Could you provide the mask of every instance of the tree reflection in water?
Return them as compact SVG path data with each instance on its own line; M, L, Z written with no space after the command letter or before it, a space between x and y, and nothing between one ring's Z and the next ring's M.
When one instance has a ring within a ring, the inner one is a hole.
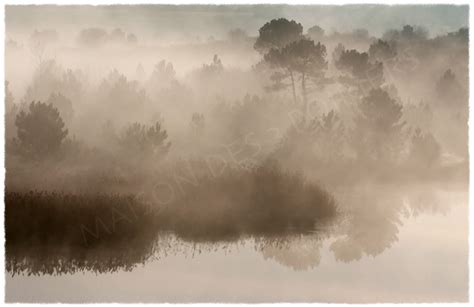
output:
M303 230L290 228L276 233L243 233L230 237L224 232L222 237L203 237L183 236L157 224L159 218L150 211L140 209L133 212L137 218L136 223L128 224L124 221L115 225L114 231L106 232L103 228L100 236L94 237L94 232L90 229L88 244L84 244L84 231L77 227L68 227L68 233L61 232L44 234L34 227L43 227L48 224L52 229L60 223L54 214L46 218L37 217L34 224L28 227L18 222L21 217L16 211L9 210L9 198L21 196L12 193L6 195L6 227L7 231L6 254L6 270L13 275L18 274L50 275L71 274L83 271L92 271L98 273L108 273L122 270L129 271L139 265L165 257L177 255L193 256L200 253L221 250L232 253L241 243L250 241L266 260L273 260L284 266L297 270L309 270L319 265L321 260L321 249L325 241L329 242L329 248L337 261L347 262L361 259L365 256L377 256L397 242L399 230L404 217L415 217L426 211L432 213L445 213L448 209L441 195L435 188L401 189L394 193L393 187L384 186L367 188L359 187L339 193L336 198L341 213L339 217L318 223L316 228ZM110 204L113 200L114 208L124 209L132 199L110 198L102 196L101 203ZM26 199L23 195L23 199L14 201L17 206L25 206ZM20 211L34 216L34 210ZM82 202L81 198L72 198L72 202ZM78 213L73 210L69 210L71 216ZM47 199L51 205L52 198L50 194ZM94 225L92 218L88 225ZM12 227L16 227L13 237ZM29 236L30 240L20 240ZM127 231L133 235L126 235Z

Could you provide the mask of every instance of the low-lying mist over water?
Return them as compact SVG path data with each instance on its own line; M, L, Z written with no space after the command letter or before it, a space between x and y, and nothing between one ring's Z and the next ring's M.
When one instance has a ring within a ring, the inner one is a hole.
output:
M5 165L6 301L11 302L339 302L346 303L389 302L466 302L468 298L468 150L469 52L468 5L403 6L365 5L328 6L252 5L6 6L5 61Z

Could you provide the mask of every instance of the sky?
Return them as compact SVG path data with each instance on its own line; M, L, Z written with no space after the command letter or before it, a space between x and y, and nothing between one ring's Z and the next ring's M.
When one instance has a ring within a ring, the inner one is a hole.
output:
M294 19L302 24L305 30L314 25L319 25L329 33L334 30L347 31L356 28L366 28L371 35L380 36L388 29L401 27L406 24L426 27L432 35L453 31L468 25L469 6L465 5L360 5L214 5L156 5L64 6L47 5L37 6L21 6L7 5L6 10L6 25L7 35L14 35L18 32L29 33L35 29L57 28L58 32L96 26L107 28L121 27L130 31L134 31L150 38L176 34L193 37L199 36L205 39L211 36L218 38L224 37L231 28L242 28L252 35L256 35L262 24L274 18L283 17Z

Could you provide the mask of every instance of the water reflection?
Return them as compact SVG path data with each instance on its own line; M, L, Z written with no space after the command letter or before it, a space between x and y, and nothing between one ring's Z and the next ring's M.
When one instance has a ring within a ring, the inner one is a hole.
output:
M338 219L339 223L336 227L328 231L317 234L288 238L275 244L270 240L261 251L265 259L273 259L282 265L298 270L307 270L319 265L321 257L319 252L324 239L331 242L330 249L337 261L348 262L360 260L365 256L377 256L395 244L398 240L399 231L403 224L403 218L415 218L424 213L431 214L446 214L449 210L448 203L452 203L449 198L453 195L449 191L443 195L443 190L436 186L422 185L403 187L365 185L356 188L339 191L338 204L342 208L343 216Z
M296 271L309 270L319 265L321 260L321 255L320 250L322 246L323 237L319 234L312 234L308 235L303 235L277 239L265 239L259 242L259 249L265 260L273 259L274 260L281 265L291 268Z
M7 245L6 252L6 269L11 275L20 274L50 275L71 274L82 271L89 271L100 273L132 270L139 265L144 265L150 261L159 261L164 257L183 255L189 257L206 252L221 250L231 253L236 251L241 243L251 241L255 250L260 252L264 259L274 261L281 265L297 271L311 270L321 264L321 249L325 241L329 243L329 249L337 261L344 262L356 261L368 256L377 256L394 245L398 240L403 218L415 218L424 213L447 213L452 193L448 189L446 193L438 187L421 186L414 188L367 185L335 192L337 202L341 211L341 216L332 223L320 224L317 229L302 232L290 228L286 233L259 235L244 234L238 237L206 240L201 237L197 241L190 238L183 239L179 234L163 230L154 235L150 232L145 235L139 234L111 244L97 244L86 248L82 245L58 246L53 243L46 244L33 240L27 244Z

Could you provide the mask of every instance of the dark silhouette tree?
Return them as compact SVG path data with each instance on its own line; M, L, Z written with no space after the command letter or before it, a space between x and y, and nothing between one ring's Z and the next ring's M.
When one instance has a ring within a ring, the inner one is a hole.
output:
M283 17L279 19L274 19L264 24L259 30L259 35L254 45L255 49L266 57L273 59L269 62L266 59L265 62L270 63L272 67L283 67L279 64L275 65L277 63L283 63L283 59L281 56L282 49L291 43L303 38L303 28L301 24L297 23L293 20L289 21ZM272 81L275 82L273 86L268 88L277 90L286 87L282 82L286 77L290 78L291 82L293 98L296 104L296 99L295 78L292 70L284 69L284 73L278 72L274 72L271 76Z
M324 72L327 68L327 63L325 59L326 55L326 47L320 43L316 44L311 40L303 39L292 43L283 48L282 53L287 60L288 65L292 71L295 71L299 73L301 77L301 85L305 112L307 107L307 81L308 77L312 77L316 80L320 80L324 76Z
M464 27L462 28L460 28L457 32L449 33L448 32L448 36L457 38L462 41L464 42L468 42L469 38L469 29Z
M327 68L327 63L325 59L326 55L326 47L320 43L316 44L312 40L306 39L299 40L289 44L280 50L276 49L272 49L264 56L264 60L272 65L272 66L284 69L290 77L293 84L294 84L294 72L299 73L301 77L301 87L305 111L307 106L307 81L309 77L315 80L321 79L324 75L324 72ZM293 86L293 94L296 102L296 94Z
M358 88L362 90L378 88L384 83L383 70L383 64L380 62L373 63L369 61L369 55L365 52L361 53L354 49L350 50L341 50L339 58L335 62L336 67L341 70L349 73L353 78Z
M378 40L370 45L368 53L370 59L383 62L393 59L397 54L396 50L395 50L394 46L392 46L387 42L380 39L378 39Z
M22 111L17 115L15 123L17 128L17 138L15 142L20 153L28 156L41 158L49 154L53 154L57 152L66 137L68 132L58 110L53 105L40 102L32 102L29 106L28 112Z
M266 53L272 48L276 49L280 49L284 47L288 44L302 38L303 28L301 24L296 22L293 20L289 21L283 17L278 19L274 19L269 22L265 23L259 30L259 35L254 45L254 48L261 53Z

